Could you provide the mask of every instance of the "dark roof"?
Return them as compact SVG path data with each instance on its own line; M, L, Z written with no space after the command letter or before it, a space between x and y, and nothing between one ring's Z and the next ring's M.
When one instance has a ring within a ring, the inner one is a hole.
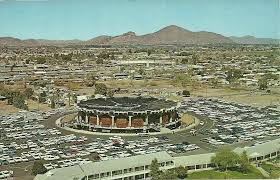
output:
M138 111L155 110L159 110L173 107L177 105L176 102L167 100L160 99L149 97L148 98L144 97L108 97L106 98L102 98L92 99L85 101L81 101L78 105L79 107L84 108L95 110L104 111Z

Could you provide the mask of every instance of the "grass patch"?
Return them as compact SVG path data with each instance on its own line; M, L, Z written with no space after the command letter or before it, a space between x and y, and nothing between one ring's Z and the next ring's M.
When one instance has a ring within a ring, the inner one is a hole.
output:
M262 168L269 173L271 178L279 178L280 176L280 168L275 165L271 164L267 164L265 163L261 165Z
M182 119L181 117L182 121L183 122L188 125L193 123L194 121L194 117L190 115L186 114L183 114Z
M262 179L264 178L260 172L256 168L252 166L247 174L246 174L242 172L230 170L226 172L224 172L217 170L209 170L197 172L190 173L188 176L189 179Z

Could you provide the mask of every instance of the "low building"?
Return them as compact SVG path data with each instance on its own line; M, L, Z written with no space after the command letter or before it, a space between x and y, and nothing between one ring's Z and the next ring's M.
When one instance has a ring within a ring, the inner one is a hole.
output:
M152 160L157 159L160 166L160 170L166 170L175 168L180 166L187 167L190 172L201 170L205 170L213 168L215 165L210 162L215 153L209 153L186 156L172 157L166 152L158 152L151 154L141 155L105 161L95 162L70 167L55 169L41 175L37 175L34 180L53 180L70 179L83 180L106 179L115 180L146 179L150 177L150 167ZM251 162L257 162L266 160L277 157L280 153L280 139L276 139L265 143L249 147L239 148L233 149L237 154L241 154L245 151L250 159Z

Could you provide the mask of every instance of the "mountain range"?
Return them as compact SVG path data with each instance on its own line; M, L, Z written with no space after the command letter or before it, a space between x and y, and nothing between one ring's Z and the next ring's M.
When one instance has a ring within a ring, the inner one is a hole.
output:
M108 36L104 35L100 36L84 41L75 39L73 40L56 40L34 39L29 39L23 40L11 37L0 37L0 46L37 46L66 45L173 45L202 44L279 44L279 39L261 38L257 38L253 36L234 37L236 36L227 37L220 34L205 31L193 32L178 26L172 25L162 28L161 30L151 33L143 35L136 35L136 33L131 31L117 36Z

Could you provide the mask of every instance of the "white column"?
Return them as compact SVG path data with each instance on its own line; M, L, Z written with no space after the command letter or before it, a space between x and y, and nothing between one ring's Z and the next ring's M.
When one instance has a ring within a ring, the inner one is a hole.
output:
M128 126L131 127L132 123L132 117L134 116L129 116L129 122Z
M116 125L115 124L115 119L114 118L116 117L112 116L111 115L112 119L112 126Z
M89 118L87 114L86 114L85 118L85 122L88 123L89 123Z
M163 118L164 117L160 116L160 124L164 123L163 122Z
M146 125L148 125L148 116L147 114L145 121Z
M170 119L170 123L171 123L173 119L171 115Z
M100 125L100 122L99 115L96 115L97 121L97 125Z

